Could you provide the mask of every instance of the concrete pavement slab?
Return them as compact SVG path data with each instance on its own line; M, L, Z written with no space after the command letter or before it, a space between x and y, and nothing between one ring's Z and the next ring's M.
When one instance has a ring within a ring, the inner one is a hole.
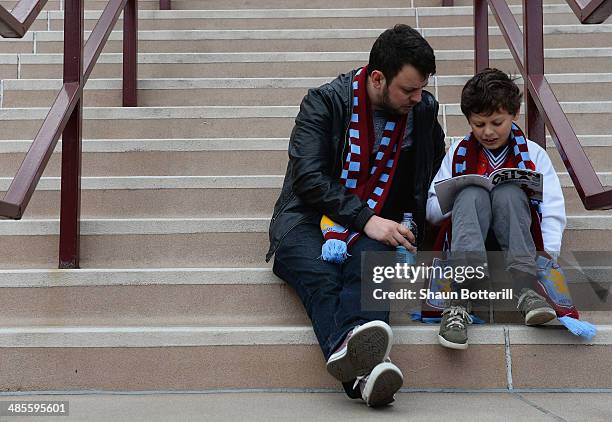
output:
M597 421L606 422L612 420L612 393L576 393L572 394L530 393L519 394L531 403L540 407L557 415L563 415L563 418L568 421L588 421L593 422Z
M394 405L381 409L369 409L359 400L349 400L341 393L220 392L216 393L138 394L25 395L17 396L1 395L0 401L69 400L70 416L60 418L54 416L53 420L82 421L198 421L235 421L239 420L260 421L317 421L336 420L369 421L375 418L379 421L423 421L448 420L476 422L481 421L520 421L607 420L603 416L612 409L611 394L590 393L586 394L566 393L520 394L500 392L442 393L400 393ZM50 418L0 417L0 420L27 420L42 421ZM581 414L577 403L584 403L596 410Z

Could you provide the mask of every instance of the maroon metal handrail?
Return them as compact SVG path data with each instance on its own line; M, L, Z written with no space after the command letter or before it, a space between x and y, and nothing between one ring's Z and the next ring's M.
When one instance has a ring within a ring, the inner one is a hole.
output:
M523 0L523 33L520 29L506 1L502 0L474 0L475 54L475 71L477 72L489 66L488 17L487 3L490 7L525 83L525 110L527 129L530 138L544 147L546 143L545 128L548 129L586 210L612 209L612 191L604 188L581 145L567 117L563 111L544 74L543 21L543 0ZM612 0L593 0L586 5L584 1L566 0L582 23L602 23L612 14Z
M565 0L579 19L584 24L598 24L604 22L612 13L612 2L608 0L593 0L584 5L586 0ZM454 0L442 0L442 6L446 7L450 7L454 6Z
M8 190L0 204L0 218L21 219L26 208L61 135L62 142L61 196L59 262L59 268L79 268L81 156L83 103L83 88L97 61L106 42L122 11L124 12L123 31L123 107L137 106L137 0L110 0L84 45L84 11L83 0L66 0L64 18L64 51L63 84ZM0 27L2 36L24 36L47 0L21 0L10 14L0 5Z
M40 0L36 1L30 0L20 0L10 12L0 5L0 36L7 38L19 38L23 37L47 2L47 0Z
M565 0L579 19L584 24L599 24L605 21L612 13L612 1L608 0L592 0L588 2L585 0Z
M546 142L545 127L547 127L586 210L612 208L612 190L605 190L584 150L544 75L543 20L543 9L542 0L523 0L523 24L524 32L522 33L505 0L475 0L474 5L475 45L475 71L477 72L489 66L488 27L487 2L491 9L525 83L525 112L529 137L544 147ZM612 1L595 0L581 8L583 14L580 18L590 22L604 21L612 12L609 5ZM572 0L566 0L570 3L577 3ZM604 12L608 12L608 16L604 16Z

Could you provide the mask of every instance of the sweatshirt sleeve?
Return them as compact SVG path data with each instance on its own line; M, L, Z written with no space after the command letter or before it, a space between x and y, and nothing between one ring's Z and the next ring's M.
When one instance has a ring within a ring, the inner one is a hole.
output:
M428 193L428 197L426 207L426 220L432 224L438 225L451 214L450 212L444 215L442 214L438 199L434 187L435 183L452 177L452 158L458 142L457 142L451 146L443 159L441 165L430 186Z
M564 199L561 186L556 172L549 157L544 149L532 141L528 141L528 147L530 156L534 162L537 171L543 174L543 201L540 206L542 217L541 228L545 250L551 255L556 258L560 252L563 232L566 225L566 216Z

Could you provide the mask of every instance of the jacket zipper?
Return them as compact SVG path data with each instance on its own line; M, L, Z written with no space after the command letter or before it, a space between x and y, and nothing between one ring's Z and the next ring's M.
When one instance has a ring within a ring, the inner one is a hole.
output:
M342 150L340 157L340 169L342 169L344 165L344 154L348 140L348 136L350 124L351 109L351 105L353 97L352 93L352 89L354 78L354 76L351 76L351 80L349 84L349 103L347 107L347 116L349 116L349 123L346 127Z
M278 241L275 246L273 251L271 251L271 255L275 254L276 251L281 244L283 240L290 231L298 225L309 218L307 215L306 217L302 217L285 232ZM269 259L267 257L266 262L269 262Z

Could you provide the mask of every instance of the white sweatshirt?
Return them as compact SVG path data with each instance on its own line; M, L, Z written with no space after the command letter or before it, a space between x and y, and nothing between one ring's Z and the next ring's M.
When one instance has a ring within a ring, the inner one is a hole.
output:
M542 215L541 228L545 250L556 258L560 251L563 231L566 224L566 218L564 200L559 180L550 159L544 149L532 141L527 141L530 158L535 165L537 171L543 174L543 201L540 206ZM455 151L460 142L455 142L450 148L443 160L440 168L433 180L429 190L426 211L426 220L433 224L438 225L446 218L450 216L451 212L443 215L433 186L437 181L452 178L452 162Z

